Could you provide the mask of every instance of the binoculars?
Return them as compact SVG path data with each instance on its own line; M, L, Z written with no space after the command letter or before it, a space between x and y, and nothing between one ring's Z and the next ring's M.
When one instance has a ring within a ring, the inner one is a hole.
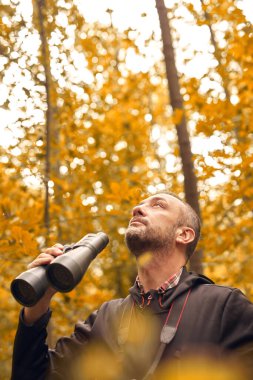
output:
M29 307L34 306L44 294L48 287L52 286L52 287L61 292L69 292L80 282L92 260L107 246L109 239L105 233L101 232L95 234L91 233L86 235L79 241L73 244L64 246L63 255L59 256L53 260L50 264L33 268L22 273L11 282L11 291L13 296L21 305Z

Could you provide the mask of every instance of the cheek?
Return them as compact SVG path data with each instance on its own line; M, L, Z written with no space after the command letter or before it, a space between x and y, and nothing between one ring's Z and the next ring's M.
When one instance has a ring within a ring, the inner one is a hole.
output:
M168 231L170 231L172 227L174 228L176 222L176 218L170 217L167 216L162 213L158 213L155 215L153 215L148 218L148 223L147 227L154 230L158 230L165 233Z

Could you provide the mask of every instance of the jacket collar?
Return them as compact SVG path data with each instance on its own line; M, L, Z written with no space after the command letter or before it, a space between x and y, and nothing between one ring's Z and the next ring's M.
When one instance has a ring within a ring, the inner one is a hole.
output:
M146 300L150 298L159 300L159 303L162 309L167 309L173 301L182 294L186 292L191 288L198 286L202 284L213 284L214 282L205 276L197 274L193 272L188 272L184 266L181 276L180 280L177 286L164 292L161 296L157 290L151 290L143 295L140 292L136 281L134 285L130 290L130 294L134 302L139 305L143 305L143 296ZM152 301L150 305L156 307Z

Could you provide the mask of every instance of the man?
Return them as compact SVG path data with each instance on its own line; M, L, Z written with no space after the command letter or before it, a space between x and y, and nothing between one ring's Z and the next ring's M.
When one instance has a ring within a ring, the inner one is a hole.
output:
M50 317L49 305L55 290L49 289L38 303L30 308L25 307L21 314L14 347L12 380L75 379L86 379L95 378L119 380L148 379L152 374L156 375L163 364L173 360L183 358L190 352L199 352L204 350L219 357L228 352L239 350L244 357L250 357L253 340L253 306L238 289L218 286L204 276L186 272L185 265L193 253L200 235L200 220L192 208L172 193L161 193L149 197L135 207L127 229L125 238L128 249L136 256L138 274L135 284L130 290L130 295L124 299L113 300L105 303L84 322L76 324L74 335L59 340L54 350L48 349L45 343L46 335L46 327ZM62 254L63 245L57 244L43 252L30 264L29 268L48 264L56 257ZM106 363L100 370L100 378L94 366ZM95 357L97 362L82 364ZM111 365L115 366L110 374Z

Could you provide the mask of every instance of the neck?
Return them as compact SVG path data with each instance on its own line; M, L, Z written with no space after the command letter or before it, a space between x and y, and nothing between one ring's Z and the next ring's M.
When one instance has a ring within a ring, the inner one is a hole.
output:
M149 291L151 289L156 289L162 285L166 280L174 274L178 272L185 264L185 258L180 255L176 254L171 254L158 252L154 252L148 257L143 259L142 256L137 259L138 275L145 292Z

